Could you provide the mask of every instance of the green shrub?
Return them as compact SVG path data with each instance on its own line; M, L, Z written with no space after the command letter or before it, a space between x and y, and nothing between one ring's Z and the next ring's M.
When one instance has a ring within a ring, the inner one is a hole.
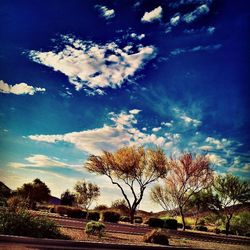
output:
M120 221L125 222L130 222L130 218L127 216L121 216L120 219Z
M141 224L143 220L142 221L142 217L135 217L134 219L134 223Z
M100 218L100 213L96 211L90 211L89 213L88 211L87 218L89 220L98 221Z
M208 228L202 225L197 225L195 228L195 230L208 232L206 231L208 231Z
M18 213L6 210L3 210L0 216L0 234L13 235L33 237L42 238L67 239L69 238L61 234L57 225L52 221L46 218L42 217L36 217L26 212L22 211Z
M67 210L67 216L73 218L81 218L85 219L87 215L87 212L82 210L83 209L77 208L71 208Z
M102 212L102 217L103 221L107 222L111 222L116 223L118 222L120 218L120 214L116 212L112 211L106 211Z
M181 223L177 223L177 228L183 228L183 224Z
M164 245L169 245L169 243L168 236L160 229L156 230L153 230L145 234L143 239L144 241L144 242L148 243L152 243Z
M177 230L177 220L173 219L167 219L162 221L164 221L163 227L167 229L170 229Z
M105 225L103 223L95 221L90 221L92 222L88 222L85 227L85 232L88 236L91 235L98 235L99 237L103 236L105 229Z
M14 196L10 197L7 201L7 206L9 210L9 211L16 212L27 209L28 207L28 202L26 200L19 196Z
M164 224L164 221L158 218L149 218L148 222L146 223L151 227L158 227L162 228Z
M235 234L236 234L240 235L245 236L250 233L250 212L246 211L242 212L241 212L234 217L232 218L230 230Z

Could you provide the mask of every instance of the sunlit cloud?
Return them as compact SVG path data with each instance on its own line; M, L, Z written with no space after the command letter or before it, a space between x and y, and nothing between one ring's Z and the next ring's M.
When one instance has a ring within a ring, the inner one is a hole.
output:
M8 94L23 95L33 95L37 92L45 92L46 90L45 88L35 87L29 85L25 83L19 83L14 85L10 85L2 80L0 80L0 93Z
M132 77L134 76L137 71L144 67L145 64L156 56L156 49L154 46L130 45L120 47L117 43L113 42L107 43L103 45L97 44L91 41L83 41L72 38L68 36L63 37L65 45L63 50L43 52L33 50L29 52L30 59L40 64L53 68L54 70L62 73L68 77L70 83L74 85L76 90L85 89L89 92L102 95L105 88L112 88L114 89L119 87Z
M105 6L99 5L95 5L95 8L97 8L99 12L101 17L105 18L107 20L111 19L115 17L115 13L114 9L109 9Z
M163 10L161 6L158 7L149 12L145 12L142 18L141 17L141 21L145 23L149 23L157 21L161 19L162 18L162 14Z

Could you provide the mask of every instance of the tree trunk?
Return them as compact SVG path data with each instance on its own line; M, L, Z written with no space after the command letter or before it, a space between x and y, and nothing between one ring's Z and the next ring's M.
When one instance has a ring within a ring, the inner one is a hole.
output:
M131 210L130 213L130 223L133 224L134 224L134 220L135 210Z
M185 231L186 227L184 215L183 210L181 207L179 208L182 220L183 226L183 231Z
M226 223L225 228L226 226L225 230L226 228L226 235L229 235L230 227L230 223L232 216L230 215L231 216L227 217Z

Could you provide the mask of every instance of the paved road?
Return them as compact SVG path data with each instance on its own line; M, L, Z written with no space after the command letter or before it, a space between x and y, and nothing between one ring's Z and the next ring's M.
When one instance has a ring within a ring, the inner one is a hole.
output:
M0 249L29 249L58 249L65 250L69 249L76 250L80 249L85 250L95 250L99 249L104 250L120 250L118 249L125 250L168 250L172 249L177 250L188 250L184 247L160 246L137 245L121 244L107 243L80 241L65 240L43 239L32 238L26 237L10 236L0 235ZM200 249L195 249L198 250Z

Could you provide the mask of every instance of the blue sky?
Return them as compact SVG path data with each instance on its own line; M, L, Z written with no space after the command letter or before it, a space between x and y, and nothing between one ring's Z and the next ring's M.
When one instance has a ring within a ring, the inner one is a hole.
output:
M15 188L37 177L46 182L54 195L59 196L67 188L71 189L76 181L84 178L100 185L102 193L99 203L108 203L120 197L119 192L110 184L108 179L87 173L82 166L89 154L98 154L103 150L114 150L125 145L139 145L160 146L164 149L167 155L177 155L184 151L208 154L216 172L221 173L229 172L249 179L250 161L249 132L249 79L247 71L249 67L249 14L247 1L240 0L233 4L229 1L214 0L138 1L118 0L108 1L82 0L64 1L54 0L12 1L2 0L0 11L1 20L0 33L1 37L0 66L0 105L1 163L0 168L1 180L11 187ZM148 200L147 195L140 208L149 210L158 208Z

